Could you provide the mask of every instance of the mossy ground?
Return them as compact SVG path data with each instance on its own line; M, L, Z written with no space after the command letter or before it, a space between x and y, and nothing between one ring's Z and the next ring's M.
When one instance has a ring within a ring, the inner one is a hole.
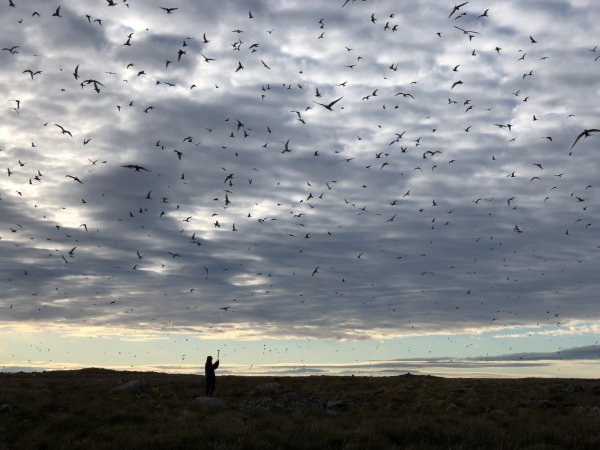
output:
M366 449L596 449L600 448L600 414L600 380L532 379L452 379L418 376L380 377L246 377L222 376L218 378L216 397L224 401L224 407L212 408L196 404L191 400L204 394L203 376L138 372L118 372L99 369L39 373L0 374L0 449L195 449L204 448L227 449ZM291 393L325 402L337 399L340 409L322 408L290 411L285 402ZM130 380L141 380L150 386L145 392L112 390ZM261 410L251 407L267 396L273 400L274 408ZM280 389L262 393L256 386L268 382L280 384Z

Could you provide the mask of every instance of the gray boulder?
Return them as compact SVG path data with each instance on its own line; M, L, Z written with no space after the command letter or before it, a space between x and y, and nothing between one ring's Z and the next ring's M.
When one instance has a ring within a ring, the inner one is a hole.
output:
M283 388L281 384L274 382L268 382L264 383L261 383L256 386L255 389L257 392L265 394L268 393L276 393L280 392Z
M327 402L325 406L327 410L334 411L345 411L348 407L348 406L344 401L340 400L331 400Z
M324 409L325 403L320 398L313 396L299 393L295 392L291 392L284 395L284 406L287 411L316 411Z
M273 399L268 397L263 397L265 398L261 398L254 400L250 401L246 404L246 408L257 411L265 411L267 412L272 411L281 405L277 405Z
M590 411L588 415L592 417L600 417L600 408L599 406L595 406L591 408Z
M530 400L523 401L519 403L519 407L530 408L538 408L547 409L556 407L556 403L550 400L544 399L528 399Z
M214 409L222 408L226 406L225 402L218 398L202 396L194 398L192 402L197 405L209 408Z
M567 394L582 393L584 392L584 388L582 385L570 383L559 383L561 384L557 384L554 388L556 392L565 393Z
M579 416L583 415L587 412L585 407L579 405L574 407L573 407L570 412L571 415L575 415Z
M13 409L12 405L8 404L9 403L5 403L0 405L0 413L10 413Z
M147 393L147 392L151 391L151 386L147 383L140 380L131 380L133 381L126 382L116 387L111 390L113 392L131 392L137 394Z

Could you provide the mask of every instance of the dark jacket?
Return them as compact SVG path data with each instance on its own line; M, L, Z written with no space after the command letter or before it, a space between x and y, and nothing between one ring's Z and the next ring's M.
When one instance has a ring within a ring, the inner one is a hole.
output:
M219 361L217 360L213 365L212 363L207 361L205 365L205 375L206 379L210 380L214 380L216 378L215 374L215 370L217 369L219 365Z

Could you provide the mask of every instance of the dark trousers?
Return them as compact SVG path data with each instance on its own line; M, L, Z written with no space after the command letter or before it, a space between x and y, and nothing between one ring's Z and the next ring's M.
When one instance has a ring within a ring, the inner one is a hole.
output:
M206 395L210 397L212 397L214 393L215 389L216 380L214 379L208 379L207 377L206 382Z

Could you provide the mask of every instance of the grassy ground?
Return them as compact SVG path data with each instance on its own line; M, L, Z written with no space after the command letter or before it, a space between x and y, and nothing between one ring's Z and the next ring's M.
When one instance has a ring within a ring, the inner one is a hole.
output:
M415 376L377 378L355 377L218 377L216 396L222 405L208 406L194 403L193 399L203 395L204 380L200 376L89 370L28 374L0 374L0 449L193 449L204 448L227 449L318 449L394 449L600 449L600 380L520 379L451 379ZM113 389L133 379L146 383L121 392Z

